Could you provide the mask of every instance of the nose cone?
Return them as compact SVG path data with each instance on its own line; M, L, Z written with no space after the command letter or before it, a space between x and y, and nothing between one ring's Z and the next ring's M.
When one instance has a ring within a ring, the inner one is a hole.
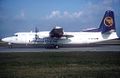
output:
M8 42L8 39L7 38L3 38L2 41L4 42Z
M4 37L1 41L5 42L5 38Z

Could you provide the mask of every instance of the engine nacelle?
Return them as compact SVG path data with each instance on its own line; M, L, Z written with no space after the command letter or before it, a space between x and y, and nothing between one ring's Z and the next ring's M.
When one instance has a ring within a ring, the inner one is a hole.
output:
M63 28L61 27L54 27L50 32L50 34L49 32L50 37L54 37L59 38L63 36L64 32L63 33Z

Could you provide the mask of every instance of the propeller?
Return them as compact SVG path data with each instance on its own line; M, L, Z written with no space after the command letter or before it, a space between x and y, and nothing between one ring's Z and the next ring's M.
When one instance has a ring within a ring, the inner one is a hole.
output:
M39 31L37 27L35 27L35 40L36 42L39 37L37 33L39 32Z

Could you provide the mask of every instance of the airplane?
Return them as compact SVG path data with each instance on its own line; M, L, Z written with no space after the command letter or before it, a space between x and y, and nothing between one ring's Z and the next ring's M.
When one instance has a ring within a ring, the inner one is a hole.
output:
M81 32L64 32L63 28L58 26L54 27L51 31L43 31L39 32L36 27L35 32L19 32L14 34L14 36L7 37L2 39L3 42L7 42L9 44L7 45L18 44L31 44L42 45L48 48L59 48L60 46L67 45L73 45L77 44L75 45L82 44L88 44L100 42L109 40L118 38L115 27L115 25L114 12L110 10L107 10L105 13L100 25L99 28L95 29L86 30Z

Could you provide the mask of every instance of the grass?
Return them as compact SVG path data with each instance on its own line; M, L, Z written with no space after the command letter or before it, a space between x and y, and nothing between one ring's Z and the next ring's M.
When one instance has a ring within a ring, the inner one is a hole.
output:
M120 76L120 53L118 52L45 52L37 53L31 52L29 53L0 53L0 78L119 78Z

